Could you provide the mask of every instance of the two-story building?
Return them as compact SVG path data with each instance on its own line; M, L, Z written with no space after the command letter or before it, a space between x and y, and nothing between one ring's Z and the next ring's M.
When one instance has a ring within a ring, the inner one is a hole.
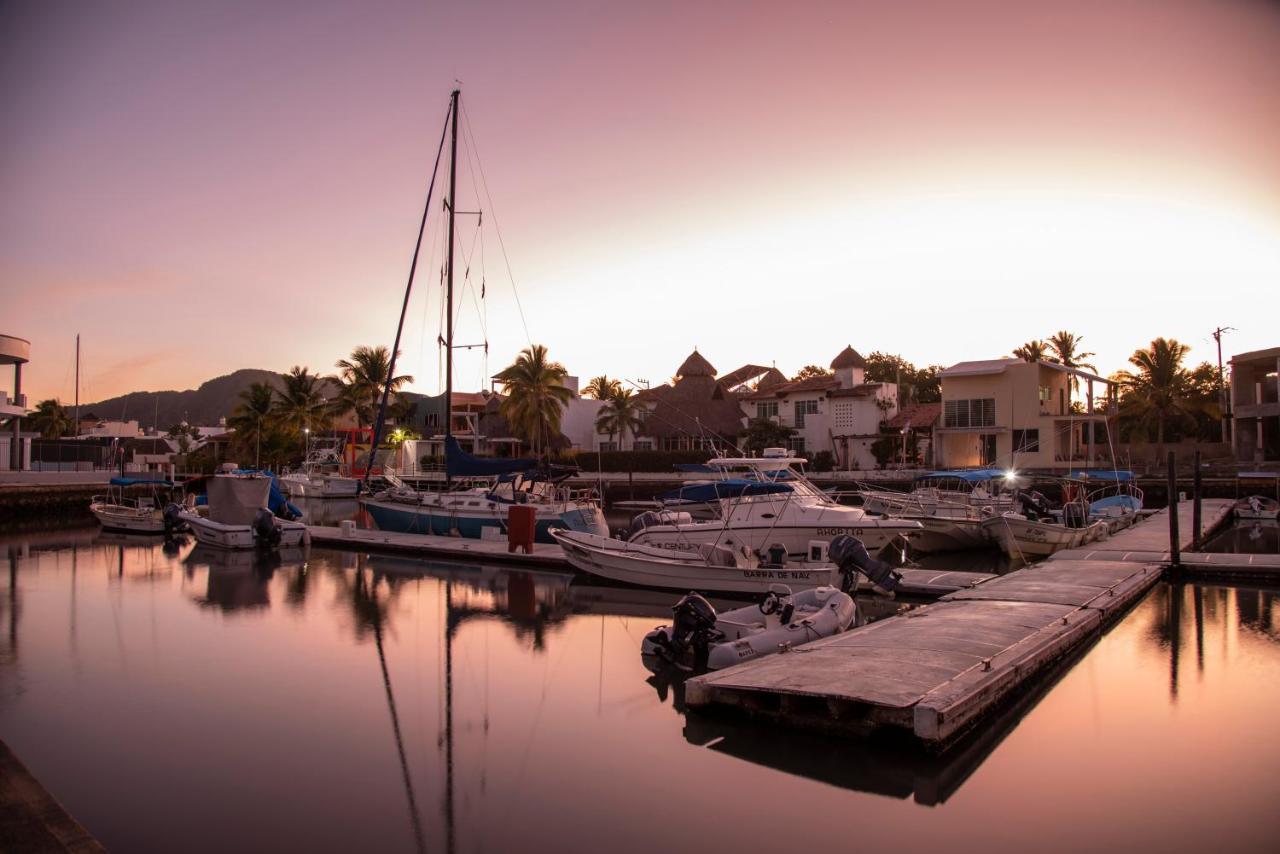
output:
M1018 469L1056 470L1109 462L1107 419L1115 409L1115 383L1086 372L1047 361L1027 362L1014 357L958 363L941 372L942 419L935 431L934 464L939 467L1002 466ZM1101 384L1105 403L1101 409L1095 407L1095 385ZM1078 385L1084 389L1083 401L1073 406L1072 395Z
M1280 391L1277 380L1280 375L1280 347L1234 355L1231 359L1232 377L1231 386L1234 446L1237 460L1244 462L1262 462L1280 459Z
M768 419L797 431L790 444L793 451L815 453L826 450L834 456L837 468L845 470L875 468L876 462L869 448L881 435L881 424L895 415L898 409L898 388L896 383L865 382L866 361L849 345L831 361L831 374L774 384L741 397L742 410L749 419Z

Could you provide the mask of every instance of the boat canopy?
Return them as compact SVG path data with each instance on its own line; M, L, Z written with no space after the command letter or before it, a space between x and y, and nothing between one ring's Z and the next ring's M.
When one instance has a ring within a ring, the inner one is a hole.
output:
M658 496L659 501L672 501L705 502L742 497L785 493L794 491L792 486L779 483L742 479L728 479L709 483L691 484Z
M1132 481L1135 477L1133 471L1121 470L1079 470L1070 473L1068 477L1074 479L1109 482L1125 482Z
M675 470L690 473L719 473L722 469L704 464L686 464L678 463L674 465Z
M978 483L1007 477L1011 473L1003 469L991 468L982 468L980 469L970 469L946 471L947 470L930 472L916 477L917 481L940 479L957 479L970 483Z
M449 477L488 477L526 471L537 467L537 460L530 458L513 459L501 458L488 459L475 456L464 451L455 437L450 436L446 441L446 469Z
M172 481L166 478L156 479L152 479L129 477L112 477L109 482L111 486L122 486L147 485L164 486L171 487L175 485Z

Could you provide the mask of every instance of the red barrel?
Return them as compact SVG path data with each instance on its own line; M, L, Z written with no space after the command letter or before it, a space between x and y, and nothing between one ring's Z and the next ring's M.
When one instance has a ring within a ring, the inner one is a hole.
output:
M509 508L508 517L508 552L515 552L518 548L522 548L526 554L532 553L536 532L536 508L526 505L513 505Z

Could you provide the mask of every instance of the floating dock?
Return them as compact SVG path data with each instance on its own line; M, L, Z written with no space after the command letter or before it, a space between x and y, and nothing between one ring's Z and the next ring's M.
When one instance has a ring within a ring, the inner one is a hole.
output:
M860 734L882 727L906 730L935 748L948 746L1020 688L1090 642L1161 579L1163 568L1170 560L1167 508L1091 547L1058 553L1050 560L942 597L939 602L780 654L694 678L685 685L689 707L734 709L799 727ZM1183 563L1200 571L1259 564L1257 555L1183 554ZM1232 501L1217 499L1202 503L1205 534L1229 519ZM1189 548L1194 538L1191 503L1178 506L1180 547Z
M313 544L340 548L452 559L480 560L487 563L562 569L570 568L560 545L535 543L530 553L508 551L507 539L475 539L438 535L392 532L354 527L307 526Z

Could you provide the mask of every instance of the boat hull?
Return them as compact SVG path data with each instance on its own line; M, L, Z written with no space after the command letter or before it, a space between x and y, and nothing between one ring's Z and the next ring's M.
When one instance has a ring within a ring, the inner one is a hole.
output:
M811 542L818 541L829 543L833 538L845 534L856 537L872 552L879 551L900 537L912 539L921 532L921 526L916 520L877 519L867 518L854 525L771 525L766 521L749 525L736 524L728 527L719 521L658 525L645 528L631 536L630 541L637 544L675 550L694 551L702 544L724 545L732 548L745 547L754 552L763 553L776 544L784 546L789 556L798 557L807 556Z
M923 530L910 539L910 545L913 551L934 552L956 551L982 548L989 545L990 539L982 527L982 521L975 519L952 519L932 517L910 517L920 523Z
M509 505L498 504L493 508L455 508L369 499L360 502L379 530L407 533L431 534L475 539L502 538L507 537L507 512ZM556 542L550 532L552 528L607 534L607 525L603 515L597 508L589 506L568 507L535 506L537 515L535 541L548 544Z
M1003 514L984 521L982 527L1010 558L1046 557L1059 551L1079 547L1103 538L1108 535L1109 525L1104 521L1098 521L1081 528L1070 528L1055 523L1032 521L1015 514Z
M165 526L162 510L153 510L141 513L129 508L95 504L89 508L104 529L126 533L149 534L165 534Z
M240 525L219 523L189 511L183 511L180 515L181 519L186 522L198 543L224 549L253 549L260 545L251 525ZM296 547L308 543L310 538L306 526L301 523L275 519L275 525L280 534L279 542L271 544L271 547Z
M285 476L278 480L291 497L313 499L348 499L358 497L360 481L354 478L338 477L301 478L295 479Z
M655 588L687 591L751 593L767 593L771 585L784 584L796 590L839 584L839 573L832 564L804 565L777 567L732 567L709 565L699 556L691 552L635 544L586 533L557 530L555 536L571 565L584 572L615 581Z

